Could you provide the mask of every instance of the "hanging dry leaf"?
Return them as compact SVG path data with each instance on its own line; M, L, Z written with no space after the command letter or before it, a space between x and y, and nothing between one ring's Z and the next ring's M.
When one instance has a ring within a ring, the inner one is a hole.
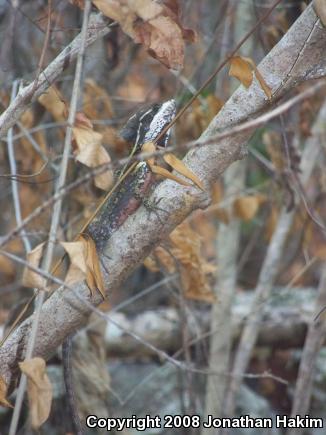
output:
M38 99L38 101L53 117L57 122L61 122L66 121L68 111L66 105L62 96L60 92L56 86L53 85L44 92Z
M255 75L260 84L261 87L265 93L268 98L271 99L272 95L272 93L271 89L267 84L263 77L260 73L256 66L254 66Z
M73 242L62 242L60 243L67 253L69 257L70 263L68 271L66 276L65 281L67 285L71 285L77 282L83 281L86 277L87 272L86 257L86 253L84 245L84 242L80 241Z
M314 8L316 13L319 17L324 26L326 27L326 4L325 0L314 0L313 5Z
M181 185L189 187L191 186L191 184L187 182L176 176L170 172L166 169L162 167L155 165L151 165L150 163L149 167L150 166L152 172L165 178L170 179L180 184Z
M11 408L13 408L12 404L6 399L7 393L7 386L3 378L0 375L0 406Z
M86 252L87 272L87 276L86 280L88 285L92 292L99 291L104 300L106 297L103 279L102 274L100 269L100 265L95 243L91 237L87 236L87 238L80 236L86 245Z
M93 2L102 13L116 21L120 24L124 32L128 34L137 43L143 44L147 49L150 55L157 59L169 68L176 69L182 68L184 61L184 49L185 41L194 42L196 33L189 29L184 29L181 24L179 18L179 12L176 0L164 4L160 4L151 0L93 0Z
M204 191L205 190L203 185L201 181L190 169L186 167L182 161L172 154L165 154L163 157L164 159L172 168L185 177L189 179L202 190Z
M261 204L265 201L265 197L262 195L257 194L257 195L244 196L237 198L234 202L233 206L233 210L236 216L241 219L245 221L250 221L257 213L259 209Z
M253 79L253 73L251 68L247 61L242 58L243 57L237 56L235 56L231 58L230 63L229 75L234 77L238 79L246 88L250 87L251 84Z
M83 100L83 108L82 110L89 119L112 119L114 116L114 111L112 105L111 100L105 89L98 85L93 79L87 78L85 81ZM98 127L101 128L101 126ZM105 129L105 127L102 128Z
M258 70L253 60L247 57L235 56L230 61L230 66L229 75L236 77L247 89L251 85L253 78L253 73L254 73L261 87L266 95L269 99L273 96L270 88Z
M25 360L19 364L20 369L27 377L27 391L31 417L31 421L33 429L38 429L47 419L51 410L52 396L52 387L46 371L46 363L42 358L36 357L28 360Z
M73 128L73 133L76 146L75 156L77 160L88 167L95 168L104 164L110 163L111 159L108 153L102 145L102 135L99 133L94 131L90 122L84 114L83 118L79 113L79 124ZM113 175L112 170L109 169L95 177L95 185L102 190L109 190L113 182Z
M46 290L46 278L33 271L29 267L25 267L23 274L22 281L22 285L26 287L38 288L41 289ZM40 267L40 261L42 256L45 243L40 243L42 244L37 245L34 249L27 254L26 259L29 264L34 267Z
M206 262L201 253L201 239L196 232L194 232L186 220L176 228L171 234L169 239L170 243L169 250L166 250L162 247L158 247L151 256L150 260L144 263L154 269L154 257L160 266L165 268L169 273L173 273L178 269L180 272L180 277L184 294L188 298L208 302L215 302L215 296L211 289L206 275L215 272L215 267ZM176 260L178 263L178 267L176 267Z
M82 281L86 279L87 284L93 297L98 290L105 300L105 293L103 279L100 269L99 260L94 242L89 236L80 235L77 241L73 242L61 242L61 244L69 256L70 264L68 272L65 281L67 284L71 284Z

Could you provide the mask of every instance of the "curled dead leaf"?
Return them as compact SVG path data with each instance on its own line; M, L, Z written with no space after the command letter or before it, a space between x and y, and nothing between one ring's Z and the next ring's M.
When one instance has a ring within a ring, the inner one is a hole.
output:
M190 187L192 185L191 184L187 182L176 176L170 172L166 169L162 167L155 165L149 164L150 168L151 168L152 172L165 178L170 179L180 184L181 185Z
M189 179L202 190L204 191L205 189L200 179L188 168L185 165L182 161L172 154L165 154L163 158L172 168L185 177Z
M193 42L195 39L195 32L190 29L185 29L181 24L179 17L179 9L176 0L172 2L168 1L164 4L156 2L152 0L136 0L132 1L126 0L93 0L94 5L105 15L118 22L121 26L122 30L137 42L143 44L151 55L169 68L176 69L181 69L184 62L184 57L185 41Z
M87 270L86 259L84 244L82 241L77 241L73 242L62 242L60 243L67 253L69 257L70 263L68 271L66 276L65 281L68 285L83 281L86 277Z
M266 95L269 99L273 96L270 88L257 68L256 64L254 62L251 58L239 56L233 56L230 61L230 66L229 75L237 78L247 89L252 83L254 73L262 89Z
M66 121L67 115L67 107L64 99L60 92L56 86L53 85L45 91L38 99L38 101L53 117L56 121L61 122Z
M98 290L104 299L106 298L103 279L102 274L100 268L99 258L97 252L95 243L92 238L88 236L85 239L85 235L81 235L80 238L86 246L86 252L87 274L86 281L93 295Z
M87 116L79 114L79 122L77 119L78 127L73 127L73 133L76 146L75 156L78 161L89 167L94 168L111 162L110 156L102 145L102 134L95 131L87 123ZM95 185L102 190L109 190L113 182L113 174L112 170L108 169L101 174L95 176Z
M246 88L249 88L252 82L253 78L253 73L249 63L240 56L235 56L231 58L230 63L229 75L234 77L238 79Z
M257 213L259 209L261 204L265 201L265 196L257 194L259 195L254 195L244 196L237 198L234 202L233 206L233 210L236 216L241 219L245 221L250 221Z
M23 286L28 287L37 288L41 289L46 290L46 279L42 276L27 267L26 266L23 273L22 282ZM42 256L45 243L43 242L35 247L34 249L27 254L26 259L29 264L34 267L39 267Z
M178 269L180 272L180 277L184 294L188 298L208 302L210 303L215 301L215 296L211 289L207 276L216 270L214 266L206 262L201 253L202 249L202 242L200 237L191 227L188 222L185 221L176 228L171 234L169 240L169 246L168 250L161 247L156 248L151 256L149 261L145 263L154 268L154 260L169 273L173 273Z
M9 408L13 408L12 404L6 399L7 393L7 386L3 378L0 375L0 406L6 407Z
M50 413L52 400L52 386L46 372L46 363L42 358L36 357L18 363L21 370L27 377L27 391L30 410L32 427L37 430L47 419Z
M94 241L89 236L79 235L78 240L73 242L61 242L61 244L69 256L70 264L68 272L66 276L65 281L68 285L86 280L88 286L93 296L99 290L104 300L106 296L105 292L103 279L100 268L99 260Z

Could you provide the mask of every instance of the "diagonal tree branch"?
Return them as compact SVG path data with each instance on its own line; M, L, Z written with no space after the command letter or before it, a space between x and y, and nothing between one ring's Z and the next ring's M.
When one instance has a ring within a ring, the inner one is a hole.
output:
M308 7L279 43L273 49L259 65L259 69L273 91L277 90L277 94L271 102L267 101L263 92L256 81L247 91L241 85L203 134L203 138L207 139L215 135L221 127L232 126L266 110L289 90L311 78L318 78L326 76L326 60L324 54L326 42L326 30L320 23L312 7ZM105 275L106 290L109 296L161 241L184 219L195 209L206 206L208 202L207 196L195 188L183 187L170 180L166 180L158 186L153 195L153 200L161 198L160 207L166 210L160 219L154 215L149 215L144 208L139 209L109 240L106 252L108 256L103 259L106 268L110 273ZM51 355L69 333L82 325L90 311L73 293L59 288L43 305L40 317L39 329L35 347L35 354L47 358ZM255 129L251 129L220 141L216 146L208 146L190 151L183 162L209 187L230 164L246 155L245 145ZM33 318L27 318L16 330L0 350L0 374L8 385L13 381L17 372L17 364L24 351ZM74 287L80 296L95 304L102 302L100 296L90 297L86 285L80 284Z
M21 89L15 98L4 112L0 115L0 138L6 134L9 128L13 126L19 119L22 114L29 106L33 102L47 89L51 86L58 77L65 71L72 61L76 58L81 46L81 33L48 65L48 67L38 75L34 81ZM107 19L100 14L91 16L90 20L85 45L87 47L100 38L106 35L110 30Z

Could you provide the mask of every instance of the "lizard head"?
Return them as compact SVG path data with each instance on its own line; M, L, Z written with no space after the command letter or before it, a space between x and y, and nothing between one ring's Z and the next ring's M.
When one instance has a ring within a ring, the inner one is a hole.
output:
M160 104L153 104L150 108L141 110L131 117L121 131L120 134L125 140L136 145L136 153L140 149L143 144L150 141L155 141L156 139L167 125L172 121L176 113L176 105L175 100L172 99ZM165 147L169 139L170 131L167 131L158 142L157 145Z

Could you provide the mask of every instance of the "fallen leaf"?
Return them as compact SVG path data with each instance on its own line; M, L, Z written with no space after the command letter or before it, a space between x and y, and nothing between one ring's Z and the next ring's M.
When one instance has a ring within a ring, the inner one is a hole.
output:
M53 393L52 392L52 386L46 372L46 363L41 357L35 357L19 363L20 370L27 376L27 391L31 417L31 421L33 429L38 429L47 419L50 413Z
M185 165L182 161L172 154L165 154L163 157L164 159L172 168L185 177L189 179L202 190L204 191L205 189L200 179L188 168Z
M13 405L6 399L7 393L7 386L3 378L0 375L0 404L1 406L9 408L13 408Z
M40 275L29 268L25 267L23 274L22 281L22 285L26 287L38 288L41 289L46 290L46 278ZM34 249L27 254L26 259L29 264L34 267L40 267L40 261L42 256L45 243L43 242L35 247Z

